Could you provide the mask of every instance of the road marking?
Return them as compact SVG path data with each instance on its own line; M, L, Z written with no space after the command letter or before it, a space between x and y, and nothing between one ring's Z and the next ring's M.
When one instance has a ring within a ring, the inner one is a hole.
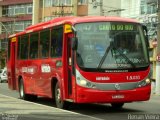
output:
M65 112L79 115L83 116L94 119L95 120L105 120L103 119L97 118L87 115L85 115L83 114L70 111L58 108L48 106L36 103L30 101L26 101L21 99L13 98L15 97L8 96L1 94L0 95L8 98L13 99L20 101L22 101L26 103L30 103L35 105L44 107L50 109L57 109L57 110Z

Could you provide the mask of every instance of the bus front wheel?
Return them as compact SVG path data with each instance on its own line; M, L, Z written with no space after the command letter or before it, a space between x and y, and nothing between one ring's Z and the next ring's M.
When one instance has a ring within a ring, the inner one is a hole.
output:
M62 99L62 94L58 83L57 81L55 88L55 98L56 106L57 108L66 109L69 107L69 103L63 100Z

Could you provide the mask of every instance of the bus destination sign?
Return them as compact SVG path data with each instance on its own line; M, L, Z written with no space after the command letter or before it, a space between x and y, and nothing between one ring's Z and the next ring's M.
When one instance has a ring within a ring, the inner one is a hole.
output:
M130 24L116 24L118 25L113 24L113 25L108 24L102 25L104 24L100 25L99 26L99 30L101 31L106 30L104 31L109 30L114 30L123 31L121 30L128 31L133 31L134 29L134 25Z

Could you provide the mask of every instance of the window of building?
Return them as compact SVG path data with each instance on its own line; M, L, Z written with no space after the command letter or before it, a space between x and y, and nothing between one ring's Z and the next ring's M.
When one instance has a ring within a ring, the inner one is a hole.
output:
M62 55L62 51L63 37L63 29L61 26L60 28L56 28L52 29L51 34L51 57L61 57Z
M48 21L54 18L52 17L54 16L46 16L45 18L44 16L44 21Z
M9 34L10 33L19 32L24 30L24 29L32 24L32 21L22 21L20 22L9 22L3 23L6 28ZM2 33L5 33L6 31L4 27L2 27Z
M52 6L58 6L59 4L59 0L52 0Z
M25 8L25 6L23 5L18 5L14 7L15 11L15 15L24 14L26 13Z
M2 6L2 16L7 16L8 14L8 7L6 6Z
M38 58L38 44L39 34L38 33L34 33L30 35L30 45L29 49L30 47L29 57L30 59L34 59Z
M7 40L6 39L2 39L1 41L0 39L0 50L6 50L7 48Z
M155 2L148 4L146 0L144 1L145 0L141 0L140 9L141 7L140 12L142 15L145 14L153 14L157 12L157 3Z
M32 14L32 5L30 4L28 5L27 6L27 14Z
M59 0L59 5L71 5L71 0Z
M49 7L52 6L52 0L44 0L44 5L45 7Z
M13 27L14 27L14 31L19 32L24 30L24 22L16 22Z
M71 0L65 0L65 5L71 5L71 3L72 5Z
M61 5L71 5L71 0L45 0L44 3L44 7L58 6ZM43 0L40 1L40 6L43 7Z
M15 11L14 6L9 6L8 11L8 16L12 16L15 15Z
M32 25L32 21L25 21L24 24L24 28L28 27L28 26Z
M40 58L48 58L49 56L49 48L50 34L50 30L44 30L46 31L41 31L40 34L40 44L39 48Z
M25 4L23 5L14 5L2 7L2 12L3 16L12 16L22 14L32 14L32 4Z
M88 0L78 0L78 4L80 5L83 4L87 4Z

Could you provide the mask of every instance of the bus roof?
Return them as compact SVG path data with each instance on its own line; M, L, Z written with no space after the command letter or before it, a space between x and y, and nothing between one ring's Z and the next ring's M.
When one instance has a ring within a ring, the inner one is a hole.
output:
M99 16L89 16L81 17L69 16L67 17L62 17L56 18L46 22L42 22L34 25L32 25L28 27L22 32L17 33L9 36L10 37L8 38L17 36L32 32L45 29L45 28L49 28L53 26L61 25L67 23L71 24L73 25L77 23L90 22L101 22L99 21L104 22L104 21L111 22L128 22L137 23L139 22L133 19L119 17L115 17Z

